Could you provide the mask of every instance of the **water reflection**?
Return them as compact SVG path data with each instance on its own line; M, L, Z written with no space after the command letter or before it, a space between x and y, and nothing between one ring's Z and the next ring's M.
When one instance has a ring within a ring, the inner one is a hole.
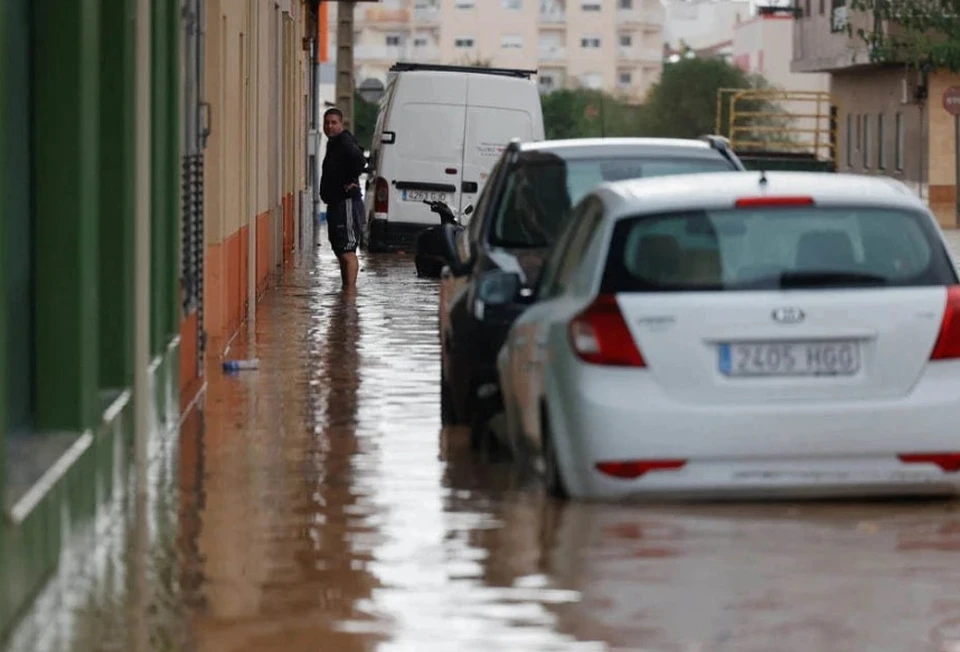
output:
M154 467L150 505L142 510L140 548L133 547L138 529L132 502L122 506L127 519L117 538L103 537L93 564L75 560L71 596L78 596L72 636L41 647L40 636L17 638L19 650L136 650L137 614L146 614L148 649L223 651L513 650L802 651L946 651L960 639L960 513L952 502L636 507L588 503L563 505L546 497L537 478L503 461L484 459L470 449L465 431L439 427L436 282L415 278L408 256L367 257L356 295L344 294L328 247L315 259L312 252L259 311L254 340L236 342L231 356L259 355L261 369L225 377L211 360L205 415L181 431L177 474L172 459ZM31 617L67 612L62 598ZM130 582L146 579L136 603Z

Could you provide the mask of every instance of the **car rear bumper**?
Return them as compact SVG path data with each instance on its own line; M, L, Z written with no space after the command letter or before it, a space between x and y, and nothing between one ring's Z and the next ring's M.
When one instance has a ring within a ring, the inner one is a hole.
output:
M677 402L661 390L643 370L603 369L581 365L581 371L554 375L547 379L551 426L572 493L578 495L612 496L679 491L750 493L758 491L840 495L875 495L892 486L899 493L956 491L960 484L960 473L946 473L932 464L901 464L897 454L960 451L960 361L931 364L923 378L910 394L895 400L832 401L733 405L699 405ZM599 461L686 460L682 469L653 471L634 479L613 478L595 469Z
M396 222L390 221L380 216L375 216L370 219L368 231L368 243L372 243L374 247L395 249L413 252L416 245L416 240L420 233L434 224L430 223L418 223Z

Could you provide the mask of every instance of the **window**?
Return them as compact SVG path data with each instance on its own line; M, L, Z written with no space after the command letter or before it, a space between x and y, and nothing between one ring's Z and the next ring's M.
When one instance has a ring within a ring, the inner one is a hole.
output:
M895 164L896 170L900 171L904 170L904 129L902 112L895 115Z
M509 247L541 247L551 244L566 221L572 207L597 185L609 181L687 173L732 171L732 164L720 155L695 158L641 158L637 157L576 159L566 160L554 154L538 153L536 161L527 161L510 177L493 222L491 244Z
M620 34L619 37L619 45L622 47L632 47L632 34Z
M522 10L522 0L502 0L502 5L504 9L509 10Z
M618 73L618 84L621 86L628 86L632 84L632 73L628 71L622 71Z
M475 0L456 0L455 7L459 9L470 9L474 8L475 4Z
M846 117L846 131L845 138L846 160L847 167L853 167L854 132L854 118L853 114L848 113Z
M600 0L583 0L581 6L582 11L587 12L597 12L601 11L601 4Z
M552 75L546 74L541 74L539 77L539 85L542 90L553 90L555 83L555 81Z
M923 212L853 206L840 208L788 207L781 208L698 210L623 219L614 227L600 292L731 291L831 288L937 286L956 283L956 271Z
M474 39L471 37L459 37L455 39L455 47L460 48L470 48L474 47Z
M517 49L523 47L523 38L518 35L503 35L501 38L501 47L507 49Z
M428 41L426 38L422 37L416 37L414 40L414 46L417 47L425 47L428 45Z
M846 6L846 0L831 0L831 32L839 32L843 31L847 28L848 20L848 10Z
M862 152L863 156L863 169L870 169L872 161L871 159L872 143L871 115L863 115L862 122L863 126L862 130L863 142L863 148Z
M882 170L886 169L886 150L884 114L880 113L877 116L877 165L878 169Z
M589 198L575 208L570 219L566 222L550 255L544 266L541 280L537 289L538 298L548 298L557 296L566 290L569 282L597 230L603 216L603 204L595 198Z
M620 9L625 10L629 10L633 8L633 0L620 0L618 5Z
M397 35L388 34L385 38L385 42L387 46L395 47L401 45L402 41L401 36Z
M599 48L601 44L601 39L598 37L582 37L581 40L581 48Z

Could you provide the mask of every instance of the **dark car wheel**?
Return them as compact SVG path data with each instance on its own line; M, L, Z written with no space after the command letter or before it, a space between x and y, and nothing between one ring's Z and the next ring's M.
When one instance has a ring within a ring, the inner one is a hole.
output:
M552 433L549 426L549 418L547 414L546 406L541 406L541 434L545 489L550 496L562 500L568 499L569 495L565 486L560 469Z

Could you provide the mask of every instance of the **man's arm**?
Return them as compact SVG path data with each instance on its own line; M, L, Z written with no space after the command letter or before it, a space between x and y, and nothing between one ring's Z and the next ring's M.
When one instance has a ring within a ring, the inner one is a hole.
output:
M366 160L363 151L355 140L351 140L348 145L345 158L347 159L349 172L349 178L358 178L364 171L366 167Z

